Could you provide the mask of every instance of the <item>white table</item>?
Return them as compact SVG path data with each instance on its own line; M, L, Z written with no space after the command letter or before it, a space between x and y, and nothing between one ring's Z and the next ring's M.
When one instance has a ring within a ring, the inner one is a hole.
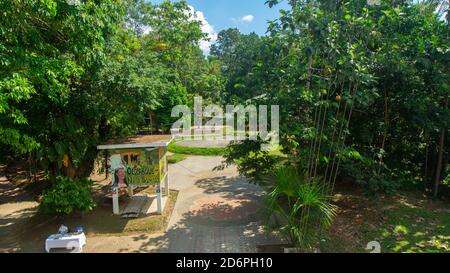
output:
M46 240L45 244L45 248L47 253L51 250L49 249L58 248L73 249L72 253L78 253L82 252L82 248L86 243L86 237L84 233L76 234L72 234L68 233L70 234L63 234L65 235L58 234L50 235Z

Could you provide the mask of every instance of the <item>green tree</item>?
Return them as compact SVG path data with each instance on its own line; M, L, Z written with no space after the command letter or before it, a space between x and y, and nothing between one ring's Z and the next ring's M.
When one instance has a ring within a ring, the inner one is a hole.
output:
M234 100L238 103L261 94L259 81L261 78L257 73L258 65L260 65L261 52L264 46L263 40L257 34L253 33L246 35L240 33L238 29L228 29L220 32L216 43L212 45L210 59L220 61L222 65L222 73L226 79L225 92L223 95L225 100L231 102Z
M219 96L222 78L214 68L214 64L207 61L199 48L199 41L206 37L192 11L184 1L174 3L167 1L157 5L138 0L78 1L49 0L35 1L0 1L2 14L0 30L0 125L1 145L8 148L12 154L32 152L53 178L59 175L85 177L91 173L97 152L96 146L106 140L125 137L137 133L150 112L161 112L160 122L167 128L170 121L170 111L173 106L186 103L190 96L201 94Z
M439 132L448 131L449 112L445 106L445 99L449 91L447 66L449 55L448 25L435 13L436 5L433 1L422 3L414 3L407 1L384 1L378 6L368 6L366 1L353 0L341 2L321 1L290 1L291 10L282 10L280 18L269 25L269 42L278 61L269 63L270 67L264 69L279 78L269 76L261 89L267 92L265 101L281 105L281 127L285 136L284 142L293 137L299 144L297 149L289 151L306 158L312 172L325 177L350 176L374 191L391 189L403 181L413 184L428 184L435 177L437 156L440 137ZM448 153L444 153L444 166L449 158ZM444 137L444 147L448 146L449 138ZM279 1L268 1L268 5L274 5Z
M85 103L90 95L93 77L104 60L106 46L118 27L123 15L123 6L120 1L85 1L72 4L66 1L25 1L16 0L12 1L1 1L0 9L3 13L0 24L0 57L2 65L0 76L2 107L1 124L2 142L11 145L21 152L37 150L37 156L54 172L61 168L64 155L70 153L73 164L80 164L93 145L92 136L96 137L97 116L93 116L91 111Z

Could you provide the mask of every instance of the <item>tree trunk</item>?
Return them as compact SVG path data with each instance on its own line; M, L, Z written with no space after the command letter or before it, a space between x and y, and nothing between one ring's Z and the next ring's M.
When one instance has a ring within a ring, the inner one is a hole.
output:
M29 182L32 182L33 178L32 163L32 155L30 151L28 154L28 165L29 169L28 178Z
M437 198L438 194L439 186L441 178L442 167L443 159L445 137L445 135L447 128L445 128L445 127L441 129L440 136L440 140L438 153L438 157L436 173L433 196L435 198ZM444 109L448 109L448 93L445 99L444 108Z
M109 170L108 165L109 153L108 151L104 151L104 167L105 175L105 179L108 179L109 177Z
M76 172L75 176L78 178L88 178L91 174L94 169L95 159L97 156L97 151L96 147L91 147L87 152L83 160L80 164L76 170Z
M388 134L388 130L390 121L389 120L388 95L385 87L384 90L384 130L382 142L381 151L381 155L379 160L379 164L378 173L379 175L381 173L381 169L383 162L385 153L387 136Z
M426 145L425 166L425 171L423 180L424 180L424 189L426 192L426 190L428 186L428 163L429 151L428 142Z

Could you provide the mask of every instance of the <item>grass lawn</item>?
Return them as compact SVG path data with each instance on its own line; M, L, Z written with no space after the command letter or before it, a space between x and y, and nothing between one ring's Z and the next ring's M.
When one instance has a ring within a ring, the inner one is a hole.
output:
M176 163L185 159L185 156L183 159L182 155L207 156L224 156L226 151L226 147L216 147L206 148L190 147L178 145L176 141L173 141L168 147L168 151L174 155L169 156L169 163ZM282 146L280 144L276 149L270 152L271 156L281 157L283 158L287 156L281 152Z
M188 147L179 145L174 141L168 146L168 151L175 154L191 155L200 156L222 156L225 154L226 148L204 148Z
M392 203L386 206L382 212L385 219L382 224L375 228L368 226L363 226L362 230L366 238L372 238L380 242L386 252L429 252L445 252L450 253L450 209L443 204L437 206L438 201L433 202L426 199L417 199L417 197L405 196L398 196L398 200L392 200Z
M188 157L188 155L182 154L171 154L173 155L169 155L167 158L169 164L175 164L184 160Z

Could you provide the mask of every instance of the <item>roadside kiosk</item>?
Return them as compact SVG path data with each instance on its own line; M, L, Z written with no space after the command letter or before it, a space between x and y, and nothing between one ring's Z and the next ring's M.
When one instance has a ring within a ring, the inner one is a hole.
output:
M97 146L97 149L105 151L107 155L108 164L108 168L112 178L111 186L113 209L114 215L120 215L121 211L119 207L119 188L127 188L129 196L132 197L134 188L139 187L155 187L156 195L156 212L161 215L167 199L169 195L169 179L167 157L167 147L174 138L169 135L145 135L132 137L124 140L107 142L106 144Z

